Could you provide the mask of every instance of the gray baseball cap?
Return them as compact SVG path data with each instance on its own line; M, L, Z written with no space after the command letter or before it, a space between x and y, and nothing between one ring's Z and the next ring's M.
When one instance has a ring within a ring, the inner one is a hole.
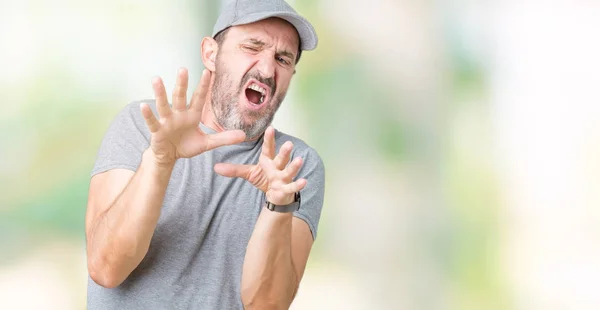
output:
M316 48L318 41L317 35L313 27L308 20L301 16L288 4L283 0L225 0L221 13L216 22L213 29L213 37L230 26L242 25L252 23L272 17L276 17L285 20L294 26L299 34L301 50L312 50Z

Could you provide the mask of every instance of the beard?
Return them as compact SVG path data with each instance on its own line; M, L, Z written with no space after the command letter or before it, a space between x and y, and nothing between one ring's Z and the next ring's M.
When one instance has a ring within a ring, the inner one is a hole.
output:
M220 62L217 54L217 64L215 72L215 81L212 89L211 102L211 106L217 121L225 130L241 130L245 132L246 136L246 140L251 140L261 135L272 122L274 116L285 96L285 92L274 97L276 90L276 85L273 78L265 78L255 71L251 71L246 73L237 87L232 79L223 63ZM248 80L253 78L270 87L271 91L270 102L263 103L267 105L259 110L252 110L242 107L239 101L239 97L246 89L242 89Z

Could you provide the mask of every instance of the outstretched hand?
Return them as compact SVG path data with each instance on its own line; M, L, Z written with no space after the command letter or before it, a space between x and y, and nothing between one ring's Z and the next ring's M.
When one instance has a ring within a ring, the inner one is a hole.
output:
M293 182L293 179L298 173L302 165L302 160L299 156L293 160L288 164L293 146L292 142L288 141L282 145L276 157L275 154L275 148L274 129L270 127L265 131L262 149L258 164L252 165L245 165L226 163L219 163L215 165L214 169L216 173L228 177L239 177L248 181L257 188L265 193L268 201L277 205L285 205L293 202L295 193L303 189L307 183L307 179L299 179Z
M211 79L211 72L207 70L203 71L199 84L193 94L189 107L185 106L187 102L186 94L188 86L188 74L186 69L182 68L178 73L176 85L172 95L172 107L170 107L163 82L160 78L154 78L152 82L159 119L155 117L151 109L146 103L142 103L140 107L142 114L151 133L151 149L156 159L159 164L173 164L178 158L189 158L221 146L235 144L245 140L245 133L240 130L235 130L209 134L204 133L199 127L202 117L202 112Z

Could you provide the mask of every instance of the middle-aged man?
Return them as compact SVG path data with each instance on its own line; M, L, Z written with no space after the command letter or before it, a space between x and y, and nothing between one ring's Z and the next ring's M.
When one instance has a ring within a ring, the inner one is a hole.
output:
M156 99L131 103L119 113L104 136L92 174L86 218L88 269L88 309L287 309L297 292L317 230L324 197L324 166L318 154L301 140L272 129L270 124L286 93L302 51L316 48L317 37L311 24L282 0L231 1L225 5L214 28L213 36L204 38L201 44L201 58L206 68L188 106L186 96L188 77L186 69L179 70L170 105L162 81L156 77L152 82Z

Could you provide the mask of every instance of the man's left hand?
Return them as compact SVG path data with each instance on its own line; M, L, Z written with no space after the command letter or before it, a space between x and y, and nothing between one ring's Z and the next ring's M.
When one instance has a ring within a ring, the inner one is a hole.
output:
M219 163L215 165L214 169L216 173L228 177L238 177L243 178L265 193L268 201L276 205L286 205L294 201L294 194L304 188L307 182L305 178L292 181L299 171L302 165L302 159L298 157L293 160L288 164L293 146L292 142L288 141L281 146L279 152L275 157L275 146L274 129L270 126L265 132L261 155L258 164L252 165L245 165L226 163Z

